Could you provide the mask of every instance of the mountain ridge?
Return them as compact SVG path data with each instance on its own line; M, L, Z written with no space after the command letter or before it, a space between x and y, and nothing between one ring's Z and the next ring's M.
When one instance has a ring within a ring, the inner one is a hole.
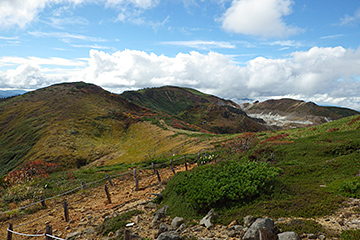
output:
M5 174L27 161L32 161L39 159L60 164L64 169L99 163L112 164L123 162L136 162L158 157L169 157L173 154L196 153L202 149L211 148L210 142L217 138L222 138L221 134L264 131L282 128L278 126L270 126L263 120L252 116L236 103L192 89L169 86L158 88L127 92L123 94L115 94L107 91L98 86L81 82L57 84L0 101L0 171L0 176ZM327 110L341 111L337 108L327 108Z

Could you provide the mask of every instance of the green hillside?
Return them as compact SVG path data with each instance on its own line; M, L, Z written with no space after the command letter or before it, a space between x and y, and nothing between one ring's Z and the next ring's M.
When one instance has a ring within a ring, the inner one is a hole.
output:
M274 219L283 218L301 218L309 220L300 221L302 225L280 225L283 231L290 230L295 231L301 234L307 231L311 232L321 232L328 236L339 237L339 232L325 229L313 220L318 219L327 219L329 215L342 208L343 202L350 197L360 199L360 116L357 115L317 126L272 132L252 133L239 134L228 140L219 142L215 151L207 158L199 161L214 161L218 163L211 165L205 165L189 173L182 173L177 175L169 182L167 189L163 192L165 200L162 204L170 205L169 211L175 216L181 215L190 218L202 218L207 211L212 208L220 215L219 222L225 226L236 219L240 224L246 215L261 216L267 216ZM360 206L353 211L360 211Z
M143 89L138 91L132 91L124 92L122 95L130 101L142 106L158 112L165 112L171 115L173 119L177 119L186 123L193 125L193 129L198 131L201 130L219 134L235 133L249 131L261 131L271 129L263 123L263 121L251 118L235 103L229 100L225 100L214 96L205 94L193 89L168 86L163 87ZM168 125L175 125L170 122L169 120Z
M197 144L186 135L178 133L174 130L166 130L166 126L162 126L158 120L166 117L166 114L159 114L130 102L119 95L110 93L95 85L79 82L54 85L5 100L0 103L0 177L23 163L40 159L45 161L59 164L64 168L79 167L94 162L105 162L105 164L112 164L120 162L142 161L149 155L155 156L168 155L179 152L198 151ZM207 143L200 143L201 149ZM150 124L155 121L159 126ZM175 138L167 139L176 134Z

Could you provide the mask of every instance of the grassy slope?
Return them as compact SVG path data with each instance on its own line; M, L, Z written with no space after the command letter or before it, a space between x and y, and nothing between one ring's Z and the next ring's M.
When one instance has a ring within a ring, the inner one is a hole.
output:
M232 133L250 131L258 131L267 130L268 128L260 122L248 117L245 112L238 108L237 104L229 100L225 100L214 96L205 94L193 89L168 86L165 87L145 89L137 91L131 91L125 92L121 95L133 102L156 111L165 112L171 115L172 117L191 124L197 131L204 129L207 131L217 133Z
M199 137L192 139L186 134L179 134L175 131L166 131L162 128L154 126L148 123L142 123L142 119L157 119L159 115L133 104L120 96L108 92L94 85L82 83L71 83L55 85L19 96L0 103L0 150L0 176L6 173L25 161L40 159L51 162L56 162L67 168L74 167L95 161L102 161L113 164L121 162L142 161L149 157L157 157L180 152L186 153L208 147L207 143L201 144L205 140ZM194 147L200 141L201 148Z
M325 216L334 212L345 198L351 196L360 198L360 177L358 176L360 168L360 117L354 116L314 127L273 132L265 132L258 134L259 141L256 146L247 152L239 155L234 154L222 156L223 160L232 159L238 159L238 161L264 161L269 163L273 166L281 168L282 172L278 179L272 194L262 194L256 200L243 204L239 204L235 202L215 207L220 216L219 222L227 224L234 220L241 222L243 217L249 214L256 216L268 216L276 219L280 217L299 217L312 218L318 216ZM164 193L166 197L164 204L171 205L170 211L175 215L186 215L191 218L202 218L205 211L198 213L190 208L181 196L177 196L172 193ZM266 140L280 134L287 134L284 138L272 141Z

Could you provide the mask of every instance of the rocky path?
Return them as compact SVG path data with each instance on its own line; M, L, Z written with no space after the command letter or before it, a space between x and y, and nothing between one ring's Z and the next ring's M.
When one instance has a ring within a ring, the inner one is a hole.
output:
M133 218L134 225L129 227L130 231L138 236L155 239L159 236L159 225L154 226L154 222L153 215L156 209L156 205L149 203L154 197L153 193L159 193L165 188L165 184L173 175L172 171L168 169L161 169L160 174L163 181L160 184L156 175L154 175L152 170L143 170L139 176L139 190L135 191L135 186L134 179L132 175L125 176L121 179L112 179L116 187L109 186L109 190L111 198L111 203L108 202L103 186L85 190L72 195L66 196L51 200L47 202L47 208L32 214L15 217L7 221L0 223L0 239L6 239L8 223L12 223L16 227L13 231L29 234L40 234L45 232L45 225L52 225L53 235L65 239L72 236L76 239L86 239L90 240L99 239L117 239L113 237L116 233L112 233L107 237L102 237L95 234L94 228L102 224L106 218L110 218L123 213L131 209L138 209L143 211L143 214ZM360 199L349 199L337 212L330 216L316 219L311 219L318 222L326 228L338 233L342 230L360 228ZM215 226L210 229L197 224L195 225L184 226L180 229L181 235L193 238L206 240L219 239L240 239L244 234L247 228L236 227L238 223L233 223L228 226ZM161 220L162 228L178 229L171 226L173 219L166 217ZM65 199L69 205L69 222L65 222L63 203ZM13 240L32 239L44 239L46 237L30 238L13 234ZM178 166L175 171L185 171L185 166ZM292 219L279 219L278 221L286 222ZM306 234L301 236L304 239L311 239ZM193 164L189 169L196 167Z
M103 186L98 187L79 192L75 194L54 199L46 202L47 208L32 214L15 217L7 221L0 223L0 236L6 236L9 223L13 223L14 231L27 234L35 234L44 233L47 224L52 226L53 234L61 238L65 238L69 233L89 231L91 233L95 227L101 224L106 217L111 217L142 205L153 199L152 193L160 193L165 187L164 182L174 174L170 169L161 169L159 171L163 183L159 183L157 176L153 174L153 170L143 170L139 175L139 191L135 190L134 176L130 175L126 176L122 179L111 179L116 187L112 187L108 182L108 186L111 198L111 203L109 203ZM69 206L69 222L65 222L64 210L63 205L65 199ZM13 234L13 239L27 239L26 237ZM185 171L185 166L179 166L174 169L177 171ZM192 168L196 165L188 165L188 169ZM86 237L80 239L87 239Z

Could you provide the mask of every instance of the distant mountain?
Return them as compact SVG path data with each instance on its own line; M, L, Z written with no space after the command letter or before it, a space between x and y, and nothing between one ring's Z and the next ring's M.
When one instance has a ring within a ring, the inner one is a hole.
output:
M299 100L290 99L284 98L286 99L274 100L269 100L262 102L256 102L252 104L244 105L244 110L249 116L263 119L265 121L270 125L284 127L301 127L305 125L315 125L350 116L360 114L357 111L345 108L337 107L329 107L319 106L312 102L307 102Z
M241 108L238 104L230 100L226 100L212 95L205 94L193 89L170 86L163 87L143 89L138 91L127 91L120 95L130 100L129 101L158 112L165 112L169 114L174 118L190 124L194 126L198 129L203 129L210 132L217 133L236 133L248 131L261 131L270 129L263 120L249 117Z
M299 126L306 124L316 124L356 114L359 113L349 109L330 107L320 107L313 103L308 103L291 99L271 100L260 103L245 104L243 109L237 104L232 101L199 92L193 89L168 86L157 88L150 88L137 91L128 91L120 95L111 93L98 86L82 82L58 84L14 97L1 99L0 104L0 177L24 163L38 159L59 164L65 169L91 164L111 164L149 160L158 156L169 157L174 154L195 153L201 150L211 147L210 140L198 137L199 132L206 133L237 133L251 131L253 132Z
M26 93L26 91L22 90L0 90L0 98L4 98L20 95Z
M205 104L215 104L221 106L227 105L236 108L240 108L239 105L232 101L223 99L212 95L205 94L201 92L194 89L189 88L185 88L173 86L163 86L165 87L153 88L148 88L136 91L126 91L123 93L121 95L132 102L152 109L157 111L164 112L168 113L172 115L176 115L196 105Z

